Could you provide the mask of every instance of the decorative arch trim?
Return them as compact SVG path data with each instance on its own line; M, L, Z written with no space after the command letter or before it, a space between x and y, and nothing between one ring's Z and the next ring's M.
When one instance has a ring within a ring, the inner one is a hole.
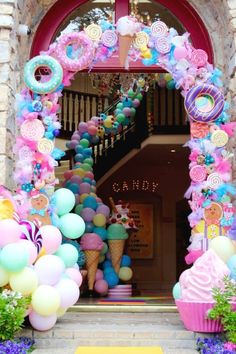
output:
M177 0L173 1L165 0L158 0L157 2L164 6L176 16L185 28L187 32L191 33L191 39L195 48L200 48L206 51L208 55L208 60L211 64L214 61L213 50L209 34L202 20L194 8L189 3L187 0ZM31 58L37 55L42 51L46 51L62 22L77 8L88 1L86 0L58 0L49 10L43 18L40 23L35 34L31 48L30 56ZM126 0L119 0L119 9L116 5L116 16L117 14L116 22L119 17L127 15L127 6L125 6Z

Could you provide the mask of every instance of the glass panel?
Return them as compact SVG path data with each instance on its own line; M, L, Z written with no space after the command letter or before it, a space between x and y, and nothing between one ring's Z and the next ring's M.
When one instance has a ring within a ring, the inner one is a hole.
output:
M129 0L130 4L130 12L135 9L136 6L138 13L143 19L144 23L148 23L149 17L151 22L153 22L159 19L167 24L168 27L172 27L176 29L177 30L179 34L184 34L182 33L186 32L183 26L175 16L166 8L160 4L156 1L148 0Z
M112 21L114 17L114 0L90 0L80 6L74 11L72 13L64 22L60 27L55 35L54 39L59 36L61 32L71 32L77 30L79 31L83 29L84 26L87 26L92 23L96 23L100 20L110 18Z

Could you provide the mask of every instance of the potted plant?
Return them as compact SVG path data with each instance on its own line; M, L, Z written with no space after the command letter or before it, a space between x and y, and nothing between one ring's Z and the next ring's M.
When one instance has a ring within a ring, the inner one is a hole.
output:
M29 304L30 304L31 300L30 296L23 296L21 293L6 289L2 289L0 292L0 354L5 353L16 353L25 354L31 352L33 348L34 341L28 338L15 338L16 335L22 328Z

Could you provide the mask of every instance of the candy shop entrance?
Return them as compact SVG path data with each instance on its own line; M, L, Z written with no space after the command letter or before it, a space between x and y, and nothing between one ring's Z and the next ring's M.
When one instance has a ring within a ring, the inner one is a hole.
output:
M183 199L183 195L189 184L188 169L188 149L183 149L182 145L189 139L189 128L186 122L183 100L179 91L173 89L174 85L171 77L158 67L145 67L140 61L131 63L128 72L120 67L117 53L107 61L94 66L92 73L78 73L70 88L64 90L61 100L62 110L60 118L62 125L61 136L57 141L58 147L65 149L65 141L69 140L80 121L88 121L92 116L102 113L111 114L115 107L117 89L126 89L130 82L142 80L146 81L149 87L135 116L133 128L121 132L118 136L105 139L94 148L95 168L95 175L97 183L97 194L108 204L111 196L116 204L121 200L130 204L132 216L138 224L139 232L133 232L130 237L130 243L126 242L125 252L131 256L132 262L133 278L121 285L132 285L133 293L132 305L162 304L173 303L171 290L185 265L183 261L190 232L187 222L189 211L188 204ZM63 31L73 31L89 24L92 17L95 23L98 19L110 17L116 20L130 12L136 2L127 0L117 1L76 1L69 2L59 1L50 9L39 26L31 48L31 56L35 56L42 50L46 50L51 42ZM191 7L185 4L183 9L181 0L175 2L139 0L138 10L146 21L159 18L182 34L187 31L192 34L191 38L196 47L206 49L208 56L212 61L212 54L207 32L201 20ZM73 152L67 148L66 156L57 169L56 173L62 184L64 171L73 166ZM81 297L80 304L94 304L105 305L107 299L92 300ZM123 304L130 304L125 297L123 297ZM86 293L86 287L82 292ZM77 3L77 7L72 4Z

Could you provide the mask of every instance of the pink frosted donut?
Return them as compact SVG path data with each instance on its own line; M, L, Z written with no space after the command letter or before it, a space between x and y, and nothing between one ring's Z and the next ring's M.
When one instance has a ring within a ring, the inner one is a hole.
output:
M216 87L212 85L206 84L198 85L189 90L185 98L185 108L191 120L204 123L209 122L215 120L219 117L223 110L224 104L224 97L221 91ZM202 99L208 102L212 101L212 106L211 104L206 106L206 110L203 106L203 109L199 109L196 104L196 99Z
M88 37L85 33L81 32L75 32L63 35L59 38L55 54L58 60L64 69L74 72L82 70L86 68L92 62L94 55L94 45L92 41ZM79 50L82 49L82 51L78 58L74 59L67 56L67 50L68 46L73 44L77 45Z

